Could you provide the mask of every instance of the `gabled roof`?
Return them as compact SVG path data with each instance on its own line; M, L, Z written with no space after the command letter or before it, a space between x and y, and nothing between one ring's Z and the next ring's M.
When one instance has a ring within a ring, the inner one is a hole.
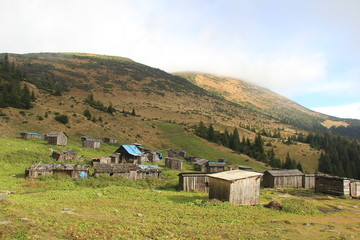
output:
M265 172L268 172L270 175L275 176L300 176L305 175L302 172L297 169L283 169L279 170L270 170Z
M44 134L48 137L56 137L62 134L62 133L66 135L67 138L69 136L64 132L56 132L54 131L52 132Z
M203 159L199 159L194 163L197 165L203 165L209 162L209 160Z
M213 167L217 166L221 167L225 167L226 164L223 162L208 162L208 164L207 162L208 166Z
M136 155L134 156L142 155L142 152L134 145L120 145L131 155Z
M208 176L213 178L222 179L228 181L234 181L247 178L258 177L262 176L264 174L260 173L242 170L233 170L231 171L227 171L218 173L210 174Z

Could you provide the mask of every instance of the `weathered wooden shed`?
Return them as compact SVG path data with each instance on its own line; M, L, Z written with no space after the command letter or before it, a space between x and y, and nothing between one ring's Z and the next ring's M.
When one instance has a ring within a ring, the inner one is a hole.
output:
M304 174L300 171L297 169L281 169L279 170L270 170L265 172L264 174L262 183L264 187L285 187L283 186L292 187L302 187L303 185L303 178Z
M303 179L303 187L307 189L315 188L315 178L316 174L304 174Z
M330 194L337 195L351 196L350 184L351 180L352 179L335 176L323 175L316 175L315 180L315 191L318 192Z
M147 160L148 162L147 156L140 151L135 145L122 145L114 152L116 153L120 153L120 159L122 163L123 163L144 164Z
M100 141L97 140L99 139L88 139L84 141L82 141L82 144L84 148L95 149L100 148L100 143L101 145Z
M200 159L196 161L195 164L195 168L197 171L206 172L207 172L207 162L208 164L209 160L204 159Z
M144 165L137 165L129 163L113 164L94 163L94 176L106 175L109 176L122 176L129 179L134 180L145 178L153 177L156 178L161 178L161 170L158 166Z
M179 174L179 184L180 190L185 191L192 191L194 190L199 191L203 191L208 192L209 190L209 179L208 174L204 173L199 173L187 172L189 173L184 172Z
M67 175L74 179L76 179L79 177L87 177L89 174L89 166L78 165L72 164L56 163L58 164L52 163L50 164L35 164L25 169L25 178L28 179L33 179L37 178L41 176L57 174L62 174Z
M96 163L100 163L107 164L112 163L111 161L111 157L95 157L97 158L92 158L91 163L94 167L95 162Z
M260 200L260 179L263 174L249 171L239 170L235 170L231 171L227 171L213 174L209 174L209 198L211 199L215 198L223 201L227 201L231 204L236 205L255 205L259 204Z
M207 162L206 167L206 172L208 173L212 173L223 172L225 170L225 166L226 166L225 162Z
M38 133L23 132L19 132L21 138L26 140L33 139L41 139L42 137L42 135Z
M50 132L45 134L45 141L49 142L47 143L49 144L63 146L67 145L68 135L64 132Z
M166 157L165 160L165 167L176 170L182 170L183 166L183 160L175 158Z
M105 137L104 139L103 137L103 142L106 143L110 143L114 144L117 143L117 139L115 138Z
M52 153L52 157L56 159L58 161L60 161L73 160L77 158L77 153L75 151L71 150L54 150Z

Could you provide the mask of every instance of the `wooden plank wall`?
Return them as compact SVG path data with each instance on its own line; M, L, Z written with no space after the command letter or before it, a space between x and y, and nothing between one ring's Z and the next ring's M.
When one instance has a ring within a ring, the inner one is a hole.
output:
M215 198L220 200L223 201L229 201L230 199L230 186L231 182L224 180L210 177L209 180L209 198L211 199Z
M229 203L235 205L255 205L259 204L260 200L260 177L251 177L253 178L249 178L241 179L236 181L231 184L230 192L230 196Z
M337 195L341 195L350 196L350 179L333 178L318 176L316 176L315 185L315 191L325 193Z
M180 170L182 170L183 164L182 160L180 159L173 158L167 157L165 159L165 166L171 169Z
M303 187L307 189L315 188L315 174L307 174L303 176Z
M194 190L199 191L203 191L208 192L209 190L209 177L205 175L195 175L195 174L191 176L179 176L179 185L181 190L186 191L192 191Z

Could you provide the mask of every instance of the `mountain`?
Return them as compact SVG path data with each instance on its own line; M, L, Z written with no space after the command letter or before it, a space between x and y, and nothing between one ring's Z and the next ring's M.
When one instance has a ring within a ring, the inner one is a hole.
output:
M175 136L171 129L176 126L182 126L183 130L191 133L200 121L213 125L216 131L222 132L226 129L232 131L235 127L239 129L240 138L247 138L252 141L258 133L264 133L265 150L274 149L276 155L284 161L288 153L310 171L316 171L320 151L305 143L289 144L283 142L289 137L294 137L300 132L305 134L309 131L326 131L325 125L348 125L347 120L335 118L311 111L286 98L268 90L241 80L199 73L182 73L172 74L133 61L127 58L77 53L37 53L35 54L8 54L8 61L23 79L22 84L27 86L37 97L31 109L20 109L8 107L1 110L0 129L3 136L14 136L18 131L41 132L61 130L76 136L84 135L117 137L122 143L141 142L151 147L162 149L173 147L181 148L190 147L183 142L175 141ZM67 121L63 124L54 118L65 116ZM2 82L7 81L0 76L0 95ZM242 162L249 158L241 155ZM163 121L173 124L164 126ZM4 59L6 54L1 54L0 59ZM355 126L357 122L350 122Z

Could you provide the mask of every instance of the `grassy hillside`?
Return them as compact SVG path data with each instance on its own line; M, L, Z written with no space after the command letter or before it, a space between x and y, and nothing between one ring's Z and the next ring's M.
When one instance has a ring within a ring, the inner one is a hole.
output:
M176 190L178 172L164 169L162 180L155 179L134 181L109 177L82 179L74 181L65 176L44 177L37 180L24 180L24 168L39 161L46 162L54 161L49 156L51 146L42 141L23 140L16 138L0 138L1 155L0 162L3 167L0 170L0 189L12 191L5 200L0 201L0 235L2 239L310 239L338 238L343 239L360 237L358 200L316 194L310 190L288 189L261 189L261 204L267 203L272 200L280 201L284 206L284 211L269 210L261 206L233 206L226 203L200 203L208 198L208 194L199 192L182 192ZM199 139L189 139L189 135L176 125L165 123L158 123L161 130L166 132L176 146L186 147L186 140L190 140L197 148L187 150L195 155L198 147L202 152L207 150L210 157L220 153L210 148L209 144ZM80 149L80 141L75 139L68 147L76 150L87 159L93 156L110 154L117 146L103 144L100 150ZM228 153L227 157L231 160L232 154Z

